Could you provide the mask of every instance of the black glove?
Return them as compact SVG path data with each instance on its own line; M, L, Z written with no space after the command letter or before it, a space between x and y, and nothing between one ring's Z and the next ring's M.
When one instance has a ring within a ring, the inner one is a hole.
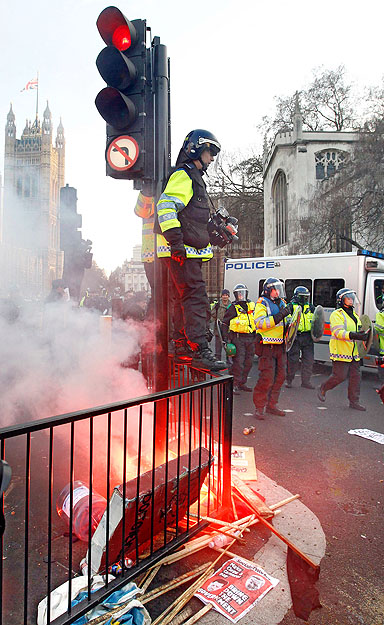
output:
M186 259L186 252L185 248L183 244L174 244L176 245L171 244L170 248L171 252L171 258L181 266L183 265Z
M273 316L274 321L276 325L283 319L293 313L293 305L291 302L288 304L277 313Z
M349 332L349 338L353 340L356 340L367 341L370 333L370 330L366 331L352 332Z

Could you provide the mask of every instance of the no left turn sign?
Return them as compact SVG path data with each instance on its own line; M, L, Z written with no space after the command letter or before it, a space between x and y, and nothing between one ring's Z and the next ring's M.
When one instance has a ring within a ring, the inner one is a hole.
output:
M139 147L135 139L127 135L123 135L114 139L109 145L107 149L107 155L106 155L108 164L114 169L118 171L122 171L130 169L136 163L139 153Z

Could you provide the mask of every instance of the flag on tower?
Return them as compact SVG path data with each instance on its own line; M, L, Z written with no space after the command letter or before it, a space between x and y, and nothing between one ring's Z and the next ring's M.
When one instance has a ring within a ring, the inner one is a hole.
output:
M21 91L21 92L36 89L38 89L38 78L33 78L32 80L28 81L26 85Z

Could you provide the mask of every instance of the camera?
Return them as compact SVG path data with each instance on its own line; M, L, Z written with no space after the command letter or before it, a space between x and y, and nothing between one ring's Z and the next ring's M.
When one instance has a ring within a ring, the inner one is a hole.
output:
M227 210L223 207L219 207L211 217L208 222L208 230L210 243L221 248L235 240L238 240L237 234L238 230L238 220L234 217L230 216Z

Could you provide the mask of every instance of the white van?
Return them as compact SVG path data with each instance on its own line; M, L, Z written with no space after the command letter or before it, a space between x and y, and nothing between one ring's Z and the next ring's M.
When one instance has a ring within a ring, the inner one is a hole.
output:
M360 315L365 313L374 323L384 283L384 254L374 252L367 250L358 250L357 252L254 258L230 259L225 260L224 285L232 294L234 286L239 283L247 284L250 299L256 302L261 293L263 282L269 277L276 277L284 282L288 302L292 297L294 289L299 285L306 286L311 294L311 301L315 306L322 305L325 311L326 319L324 334L322 340L315 344L315 360L323 362L329 361L329 352L328 345L330 336L329 317L335 307L336 292L345 287L355 290L361 303L355 310ZM364 366L376 366L375 355L372 350L364 359Z

